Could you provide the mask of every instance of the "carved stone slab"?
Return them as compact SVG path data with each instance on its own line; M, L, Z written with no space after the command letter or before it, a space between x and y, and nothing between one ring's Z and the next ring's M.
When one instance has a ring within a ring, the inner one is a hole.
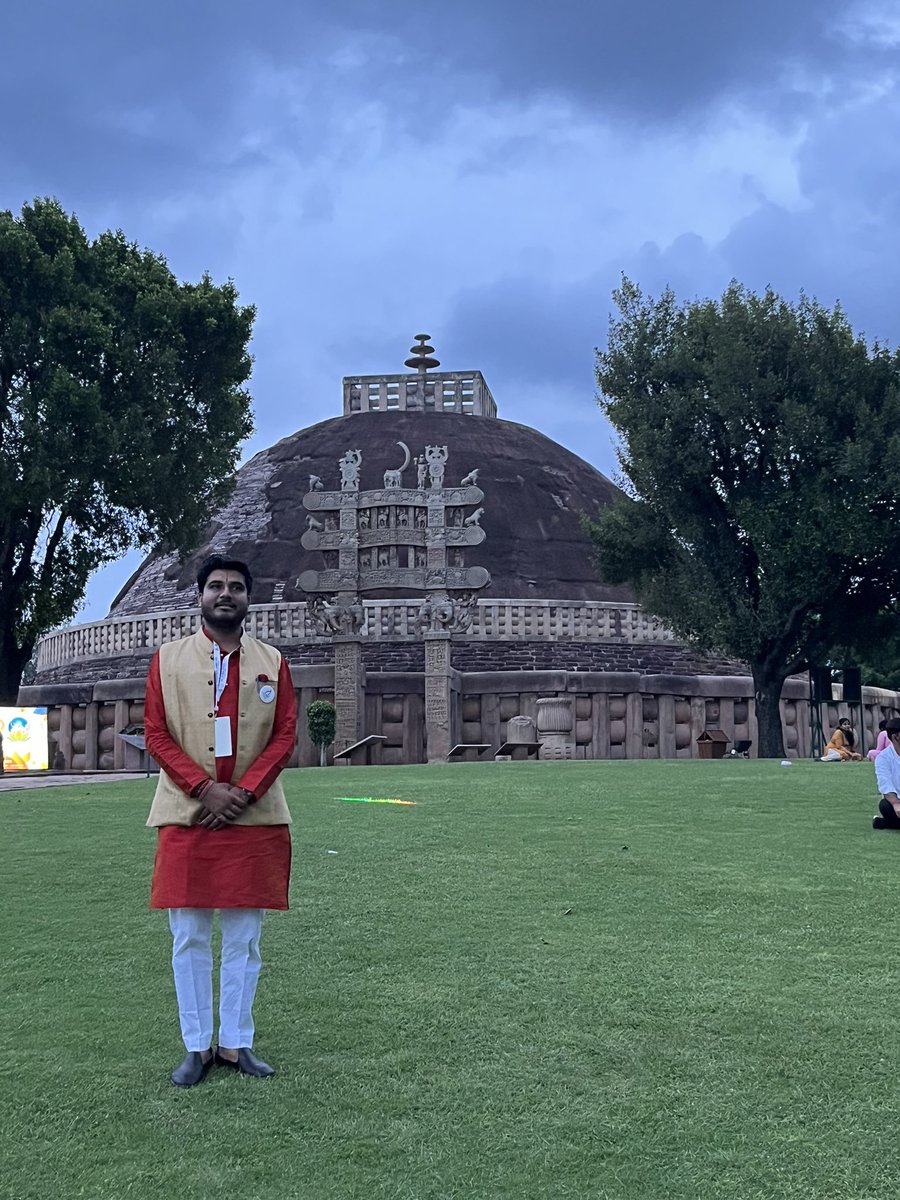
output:
M345 530L324 530L308 529L301 535L301 544L305 550L336 550L341 548L358 546L362 548L377 546L404 545L421 547L442 542L452 546L472 546L481 544L487 535L479 525L462 526L447 526L418 529L407 527L364 529L358 532Z
M306 493L303 497L303 507L309 511L340 509L350 499L361 508L388 504L399 505L420 505L442 503L447 506L479 505L484 499L484 493L476 486L457 487L435 489L417 489L395 488L348 493L337 491L315 491Z
M443 530L444 538L447 544L452 546L477 545L485 540L486 533L478 524L462 527L447 527ZM426 542L433 539L434 531L428 531L432 538L426 537Z
M303 494L303 506L308 510L331 509L341 508L342 498L348 494L338 491L320 491Z
M298 587L304 591L334 593L338 592L355 591L357 584L357 573L354 569L344 571L332 569L327 569L323 571L308 570L301 573L296 582Z
M360 591L389 588L405 588L419 591L437 588L478 591L490 582L489 572L482 566L467 567L438 567L432 568L386 567L359 571L358 586ZM352 572L327 569L322 571L308 570L301 573L297 581L299 587L306 592L322 592L331 593L353 590L357 587L357 576Z
M306 550L322 549L338 549L349 546L355 547L358 543L356 533L345 530L337 530L321 531L313 529L308 529L301 535L301 544Z

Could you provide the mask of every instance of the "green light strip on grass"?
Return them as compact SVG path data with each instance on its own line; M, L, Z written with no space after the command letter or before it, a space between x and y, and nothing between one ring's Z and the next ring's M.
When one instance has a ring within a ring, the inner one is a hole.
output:
M415 806L416 802L393 798L352 797L342 797L335 798L340 801L354 803L383 804L409 806Z

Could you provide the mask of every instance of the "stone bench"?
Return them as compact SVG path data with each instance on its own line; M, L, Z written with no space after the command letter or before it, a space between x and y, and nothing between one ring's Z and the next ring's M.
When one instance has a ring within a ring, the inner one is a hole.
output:
M502 744L495 755L495 760L507 758L515 761L538 757L541 746L540 742L508 742Z
M151 757L146 747L145 735L142 730L142 726L133 726L129 725L115 735L118 739L133 750L138 752L139 762L139 769L145 772L148 777L156 766L155 762ZM127 757L124 769L129 770ZM140 728L141 732L137 732Z
M334 761L336 765L351 766L372 765L380 762L382 744L388 739L383 735L370 735L334 754Z
M448 755L448 762L471 762L478 761L491 747L491 743L477 744L464 744L460 743L451 748Z

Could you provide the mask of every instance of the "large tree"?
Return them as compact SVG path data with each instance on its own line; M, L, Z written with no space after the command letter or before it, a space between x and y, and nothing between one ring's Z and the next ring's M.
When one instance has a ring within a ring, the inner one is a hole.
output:
M719 300L679 304L670 289L655 301L626 279L616 294L607 347L596 356L601 407L617 432L626 496L590 526L599 565L609 581L632 583L641 602L693 645L739 657L752 667L761 756L783 755L779 699L785 677L825 659L832 646L852 644L856 628L900 593L900 373L896 354L856 337L840 309L827 310L808 298L790 304L769 290L758 296L733 282Z
M232 283L216 286L206 275L196 284L178 282L162 258L139 248L118 232L106 232L93 240L54 200L37 200L17 215L0 212L0 702L14 700L21 674L40 635L70 618L77 611L90 573L134 546L187 549L231 488L240 444L252 430L249 395L243 386L252 371L248 347L254 316L253 307L239 306Z

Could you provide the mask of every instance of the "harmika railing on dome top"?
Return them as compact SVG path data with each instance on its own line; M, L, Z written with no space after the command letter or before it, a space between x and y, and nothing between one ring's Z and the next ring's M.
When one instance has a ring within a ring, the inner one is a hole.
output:
M658 621L635 604L621 603L482 599L474 607L471 628L459 637L464 640L498 640L645 643L674 641L673 635ZM115 618L57 631L41 639L37 654L38 672L86 659L126 657L141 651L149 652L160 645L196 631L199 621L199 610L175 610L123 618ZM304 602L251 606L245 625L250 635L277 644L330 641L318 634ZM363 636L376 641L419 640L415 622L422 602L414 599L408 601L384 600L366 602Z

